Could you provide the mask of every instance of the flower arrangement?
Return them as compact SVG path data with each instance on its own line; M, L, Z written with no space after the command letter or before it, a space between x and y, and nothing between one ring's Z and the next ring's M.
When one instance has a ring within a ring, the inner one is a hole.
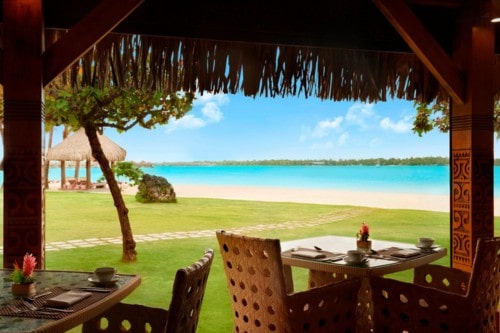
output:
M33 274L36 264L36 258L32 254L26 253L23 259L23 264L21 268L17 262L17 260L14 264L14 270L11 275L11 279L14 283L21 284L29 284L34 282Z
M362 223L361 227L357 235L358 240L364 241L368 241L369 235L370 237L369 230L369 226L367 225L368 224Z

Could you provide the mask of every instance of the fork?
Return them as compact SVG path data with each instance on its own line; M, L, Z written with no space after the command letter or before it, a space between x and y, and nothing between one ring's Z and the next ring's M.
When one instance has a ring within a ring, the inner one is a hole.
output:
M33 304L28 302L28 301L23 300L23 305L31 311L41 311L60 312L69 313L74 312L74 310L68 309L64 309L49 307L38 307Z

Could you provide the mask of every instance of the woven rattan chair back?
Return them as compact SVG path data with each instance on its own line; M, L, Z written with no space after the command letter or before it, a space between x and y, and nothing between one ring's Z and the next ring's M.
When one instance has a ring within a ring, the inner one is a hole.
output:
M119 332L142 333L148 332L155 333L196 333L200 312L208 277L211 268L214 252L209 248L199 260L187 267L178 270L175 277L169 310L134 304L118 303L104 313L84 323L82 327L82 333L115 333Z
M416 279L419 284L411 284L393 280L376 277L371 279L374 313L375 332L459 332L468 333L479 332L496 333L495 315L500 299L500 238L483 238L478 240L474 262L470 275L465 272L460 273L455 269L444 267L440 270L438 266L427 267L428 272L425 276L423 272L424 268L420 269L419 275ZM469 275L468 281L463 280ZM427 282L429 288L424 286Z
M196 262L186 268L182 268L177 271L174 283L172 299L170 304L167 324L166 333L195 333L197 328L200 313L209 274L213 259L213 250L211 249L206 251L203 257Z
M326 286L288 295L286 294L280 243L278 239L263 239L232 234L221 231L216 231L232 304L234 325L233 332L238 333L275 332L279 333L302 332L354 332L356 313L357 296L361 282L357 279L334 285L336 289L331 286Z

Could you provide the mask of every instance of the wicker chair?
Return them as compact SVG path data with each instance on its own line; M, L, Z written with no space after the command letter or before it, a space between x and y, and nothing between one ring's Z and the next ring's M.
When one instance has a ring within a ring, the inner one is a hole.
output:
M281 333L304 332L318 333L325 332L355 332L356 318L357 297L360 284L359 279L354 279L336 284L315 288L300 292L287 294L285 290L285 283L281 255L280 241L276 239L262 239L232 234L221 231L217 231L216 235L219 243L230 294L232 301L234 327L233 332L274 332Z
M174 333L192 333L196 332L202 302L208 277L212 263L214 251L208 248L203 257L188 267L182 268L177 271L174 282L171 302L168 310L164 309L135 304L118 303L104 313L84 323L82 327L82 333L114 332L121 332L140 333L149 332L153 333L157 332Z
M470 274L451 268L433 265L429 265L416 269L414 283L406 283L390 279L375 277L370 279L373 300L375 333L384 332L479 332L495 333L495 313L499 304L500 294L500 238L485 238L478 240L473 267Z

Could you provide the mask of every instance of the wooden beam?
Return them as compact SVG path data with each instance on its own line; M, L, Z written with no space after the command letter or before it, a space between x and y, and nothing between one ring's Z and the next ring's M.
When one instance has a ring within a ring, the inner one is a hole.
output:
M400 0L373 0L376 5L402 37L413 51L447 91L454 100L460 104L463 104L465 99L465 85L460 76L459 69L455 66L450 57L443 49L414 14L405 2Z
M495 80L494 85L494 91L495 93L500 91L500 58L498 57L496 57L494 67L494 76Z
M64 35L47 49L43 56L43 85L45 86L87 51L120 23L141 4L145 0L103 0L81 20Z

